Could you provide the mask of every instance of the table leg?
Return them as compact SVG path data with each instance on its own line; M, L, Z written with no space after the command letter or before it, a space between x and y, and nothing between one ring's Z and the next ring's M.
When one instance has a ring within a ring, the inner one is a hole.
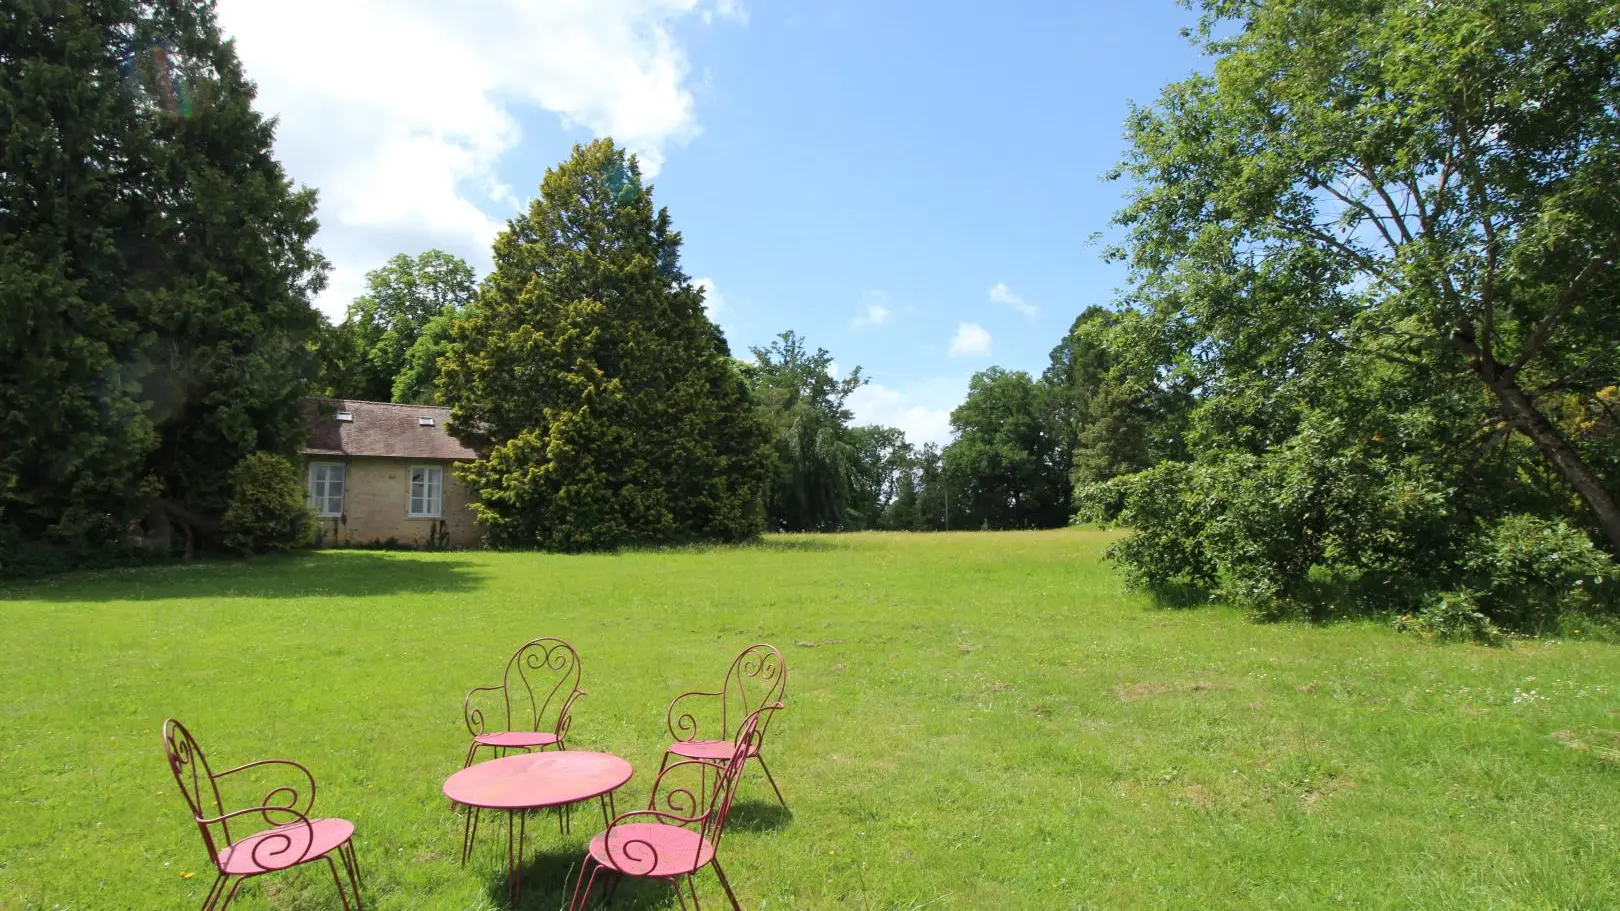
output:
M526 823L526 811L516 810L508 812L508 865L509 905L516 907L520 894ZM513 834L514 824L515 816L516 835Z
M480 810L476 807L465 807L464 835L461 858L461 863L464 867L473 847L475 841Z

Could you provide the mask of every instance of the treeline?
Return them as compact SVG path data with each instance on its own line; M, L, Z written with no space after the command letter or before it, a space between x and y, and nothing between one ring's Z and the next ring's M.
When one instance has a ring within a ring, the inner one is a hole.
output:
M898 428L855 424L847 401L867 380L858 366L843 376L833 376L833 355L790 330L734 364L746 387L753 412L769 434L774 459L763 501L765 528L778 531L908 530L912 531L1045 528L1064 526L1073 517L1073 485L1108 478L1177 455L1179 442L1163 401L1151 406L1120 391L1104 346L1115 315L1092 307L1053 351L1050 366L1039 376L994 367L972 377L966 399L951 415L953 443L915 445ZM432 249L415 257L401 254L367 276L368 290L336 325L324 322L316 337L317 389L327 396L429 404L445 400L439 386L440 360L447 352L454 325L475 318L478 281L464 260Z
M964 402L951 412L952 443L913 445L898 428L855 425L846 401L867 381L858 367L842 378L830 375L834 357L824 349L810 351L804 339L789 330L765 348L755 348L743 368L761 415L774 431L777 462L766 513L771 528L784 531L901 530L915 531L1052 528L1069 524L1075 513L1073 490L1187 455L1183 433L1192 399L1187 390L1171 385L1146 389L1136 386L1109 350L1121 315L1097 306L1085 311L1051 353L1050 364L1039 376L993 367L972 376Z

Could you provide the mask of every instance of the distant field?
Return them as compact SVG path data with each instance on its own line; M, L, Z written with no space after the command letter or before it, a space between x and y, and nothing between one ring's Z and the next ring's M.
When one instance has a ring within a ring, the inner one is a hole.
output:
M369 908L467 909L504 907L501 842L491 826L466 870L456 865L461 829L438 790L467 747L460 700L468 687L493 681L513 647L536 635L559 635L579 647L585 674L571 744L623 754L638 768L617 806L642 802L665 743L664 707L678 691L714 685L737 649L759 639L781 646L791 667L787 710L772 727L772 766L793 810L783 815L758 771L750 769L721 858L745 908L907 909L1620 908L1620 648L1596 643L1538 642L1505 649L1432 645L1373 624L1259 626L1226 609L1163 612L1124 592L1101 556L1108 534L1081 532L777 537L745 549L580 557L482 553L397 554L344 552L73 576L0 595L0 909L196 908L212 875L160 751L159 724L171 714L187 722L219 767L276 755L304 761L321 781L317 810L354 819ZM564 878L601 822L592 809L565 840L545 818L532 826L524 909L560 907ZM330 880L312 870L247 886L233 908L338 908ZM666 887L621 888L616 908L676 906ZM698 884L705 908L725 905L709 873Z

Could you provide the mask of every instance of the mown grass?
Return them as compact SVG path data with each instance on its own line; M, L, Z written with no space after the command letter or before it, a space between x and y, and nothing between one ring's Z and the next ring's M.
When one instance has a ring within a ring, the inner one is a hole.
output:
M575 557L492 553L392 554L349 552L89 574L11 590L0 602L0 807L0 909L186 908L200 903L211 874L160 752L159 723L170 714L188 722L219 765L278 755L311 765L321 782L318 809L355 820L369 908L458 909L502 907L500 840L488 830L471 865L457 867L460 825L439 792L467 745L459 708L466 688L492 680L514 645L536 635L561 635L581 650L588 693L576 709L575 743L627 756L639 769L618 806L643 800L665 741L664 706L680 690L713 684L738 648L757 639L779 644L790 659L789 709L772 727L773 767L793 810L781 814L757 769L744 778L739 819L723 848L728 872L748 909L1289 908L1613 909L1620 906L1620 648L1598 643L1541 640L1503 649L1434 645L1371 623L1260 626L1222 608L1164 612L1124 593L1100 556L1107 534L1068 532L779 538L745 549ZM565 839L543 818L534 827L523 908L559 907L563 881L595 827L587 811ZM337 908L331 884L314 873L263 879L238 899L242 909ZM621 890L618 907L674 907L672 892L656 886ZM724 902L708 875L699 884L705 906Z

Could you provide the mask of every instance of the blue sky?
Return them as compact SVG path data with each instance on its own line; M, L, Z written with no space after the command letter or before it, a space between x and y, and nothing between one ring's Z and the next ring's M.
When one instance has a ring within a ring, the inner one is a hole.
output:
M273 16L257 0L222 0L220 18L261 90L260 109L282 118L277 150L294 178L322 190L322 246L337 266L322 308L339 314L365 272L393 253L442 246L487 269L489 238L576 141L612 134L646 159L656 194L686 238L684 268L710 288L714 314L739 355L790 327L833 353L843 370L859 363L873 383L854 400L858 418L899 425L917 440L947 440L946 415L959 402L972 373L993 364L1036 372L1079 310L1111 299L1123 276L1087 238L1106 229L1125 188L1100 179L1122 151L1121 129L1129 101L1145 102L1201 64L1179 31L1192 17L1169 0L1071 3L827 3L720 0L493 0L472 15L423 0L360 0L334 10L307 0L327 27L318 34L284 24L301 20L295 7Z

